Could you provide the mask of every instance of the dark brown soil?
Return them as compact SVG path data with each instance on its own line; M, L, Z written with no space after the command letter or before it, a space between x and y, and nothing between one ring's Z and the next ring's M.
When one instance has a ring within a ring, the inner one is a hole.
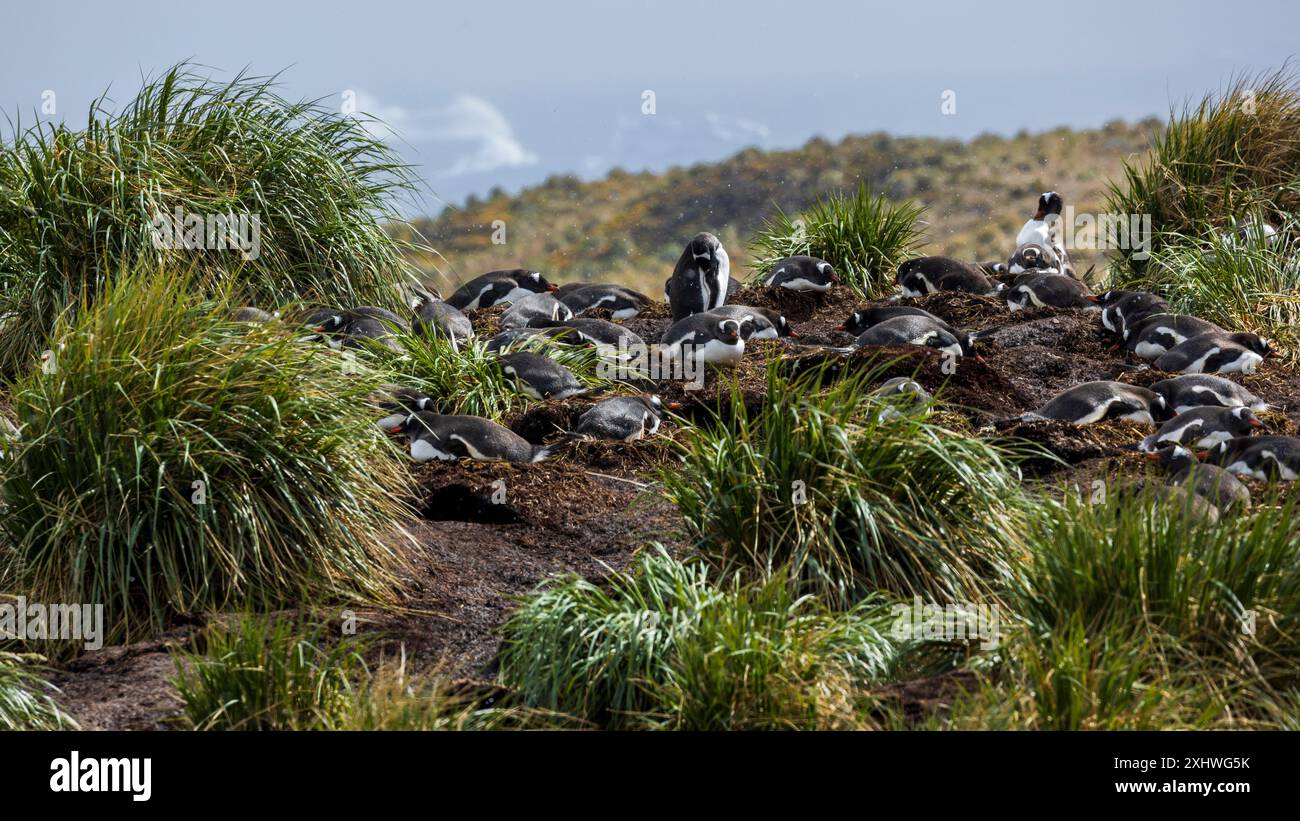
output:
M433 668L476 682L490 680L500 631L515 598L556 573L577 573L596 581L625 566L637 550L656 540L675 552L686 549L675 510L654 490L655 471L672 463L671 439L680 432L669 420L659 436L633 444L571 441L565 435L598 396L559 402L532 403L505 422L529 441L557 445L556 455L544 464L521 466L461 462L420 466L417 506L423 517L410 533L414 546L404 547L410 562L400 609L361 613L365 629L385 636L385 649L401 644L415 669ZM953 405L944 418L977 435L1028 440L1053 455L1025 464L1026 480L1048 487L1089 486L1094 479L1145 476L1152 468L1131 449L1147 431L1131 423L1111 422L1080 428L1057 422L1022 422L1019 417L1075 383L1109 378L1145 385L1167 376L1120 352L1113 352L1095 312L1043 309L1010 313L1000 299L947 292L900 303L921 306L958 327L989 332L976 346L985 362L964 358L954 374L945 374L938 352L909 347L844 352L825 348L849 346L853 338L833 329L855 309L868 305L843 289L812 296L747 286L728 301L781 310L794 325L799 337L752 343L740 365L728 374L709 373L701 390L686 391L680 383L660 383L656 390L667 401L681 402L680 416L697 419L728 406L734 385L742 402L755 407L766 401L767 360L775 358L792 371L823 367L836 374L855 369L880 369L879 379L906 374ZM73 715L89 728L164 728L180 711L167 679L174 671L163 641L91 652L63 668L55 678ZM1277 409L1264 418L1280 434L1300 430L1300 377L1270 359L1261 372L1240 380ZM967 683L955 675L941 681L903 683L880 693L918 719ZM650 344L671 324L667 304L657 304L625 324ZM502 308L469 313L480 336L494 334ZM183 631L167 641L185 641Z

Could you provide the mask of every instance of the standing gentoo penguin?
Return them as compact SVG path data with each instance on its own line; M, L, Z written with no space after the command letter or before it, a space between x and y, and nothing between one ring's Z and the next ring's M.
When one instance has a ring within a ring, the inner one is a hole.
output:
M1251 496L1248 488L1231 473L1216 465L1199 462L1194 453L1186 448L1174 444L1147 455L1147 459L1156 460L1168 474L1167 483L1191 491L1204 498L1225 513L1234 510L1247 510L1251 505Z
M1249 408L1240 406L1232 408L1213 406L1203 406L1183 412L1163 424L1156 433L1145 438L1139 446L1142 451L1153 452L1169 445L1188 445L1200 448L1208 448L1222 441L1249 434L1255 428L1264 428L1263 424Z
M1089 298L1101 309L1101 319L1103 327L1122 338L1127 338L1127 330L1143 319L1155 314L1168 311L1169 305L1163 298L1147 292L1128 290L1110 290Z
M544 355L528 351L521 351L504 355L500 358L502 373L514 382L520 392L535 399L566 399L589 392L568 369Z
M1300 439L1287 436L1247 436L1234 438L1216 445L1208 452L1207 461L1221 466L1232 473L1262 480L1277 478L1293 482L1300 474Z
M1243 387L1225 378L1207 374L1197 374L1174 377L1156 382L1149 387L1165 398L1168 406L1178 413L1200 406L1248 407L1257 412L1268 410L1268 404Z
M489 307L494 304L512 302L531 293L539 293L557 290L540 272L520 268L488 272L468 281L458 288L446 302L462 311Z
M971 356L978 361L983 361L974 351L969 336L960 336L944 322L921 316L899 316L870 327L855 339L854 347L907 344L935 348L952 357Z
M1021 415L1024 420L1049 419L1069 421L1077 425L1085 425L1108 419L1125 419L1154 425L1155 416L1162 414L1166 407L1164 397L1148 389L1115 381L1095 381L1081 384L1061 392L1037 411Z
M1067 260L1064 249L1057 241L1055 223L1059 220L1063 205L1063 198L1055 191L1041 194L1038 203L1038 207L1034 217L1027 221L1017 234L1016 247L1032 244L1036 244L1052 250L1063 265Z
M412 301L414 314L412 328L415 333L430 339L441 338L450 340L454 348L459 349L460 344L474 337L474 330L468 318L458 309L428 292L415 293Z
M1155 359L1182 342L1202 334L1215 332L1224 333L1223 329L1213 323L1188 315L1154 313L1126 327L1128 334L1122 345L1141 359Z
M381 429L389 431L402 424L413 413L434 409L433 400L418 390L397 386L382 386L377 398L380 409L387 413L377 423Z
M611 309L613 320L626 320L634 317L652 303L649 297L634 290L620 285L597 283L582 283L562 286L556 296L577 315L581 315L590 309L601 308Z
M688 243L677 263L672 275L665 283L665 293L671 306L673 322L678 321L692 315L716 308L724 304L728 291L729 279L729 257L719 240L711 233L699 233Z
M1240 372L1246 374L1254 373L1260 363L1266 358L1278 355L1267 340L1254 333L1206 333L1191 338L1175 346L1156 359L1153 366L1164 371L1194 374L1201 373L1223 373Z
M724 305L707 313L717 316L749 321L750 332L746 339L772 339L780 337L799 337L784 316L771 309L738 305ZM747 330L746 323L742 322L742 334Z
M904 297L918 297L942 290L959 291L983 295L995 295L1005 288L1001 283L997 283L988 277L980 266L943 256L928 256L905 260L898 268L896 278Z
M1012 311L1035 307L1081 308L1095 311L1096 307L1089 299L1091 295L1087 286L1082 282L1069 277L1053 274L1042 274L1032 277L1013 286L1008 290L1006 296L1008 308Z
M772 272L765 281L765 285L770 288L780 287L796 291L807 291L824 292L841 282L830 263L814 257L805 255L798 255L783 259L775 264Z
M583 413L579 420L575 433L599 438L633 442L647 435L653 435L660 428L663 403L658 396L645 394L637 397L616 397L599 402Z
M741 320L730 318L721 318L707 313L690 316L674 323L661 337L661 347L672 360L732 366L739 362L744 353L745 343L741 333Z
M533 293L514 301L500 316L500 327L505 330L523 327L530 325L540 326L543 322L567 320L573 318L573 312L563 303L558 300L550 293Z
M535 446L508 429L481 417L462 415L441 415L427 410L408 415L404 422L389 429L393 433L403 433L407 438L412 458L421 462L433 460L453 460L463 457L478 461L506 461L519 464L536 463L544 460L550 453L550 448Z

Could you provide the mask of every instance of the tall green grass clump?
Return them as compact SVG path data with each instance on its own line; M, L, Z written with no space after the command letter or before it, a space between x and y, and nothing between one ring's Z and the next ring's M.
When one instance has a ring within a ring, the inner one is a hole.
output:
M197 268L200 284L211 289L229 280L237 284L242 299L266 307L296 298L335 304L396 304L399 284L413 271L383 224L396 218L395 201L414 189L410 169L358 119L316 102L291 102L278 95L275 79L240 74L228 83L213 82L182 63L143 85L134 99L114 114L102 97L92 105L83 131L50 122L22 128L0 146L0 371L12 372L30 357L65 308L92 301L117 269L141 263ZM154 221L161 215L174 216L178 208L184 217L223 215L257 221L259 242L255 252L158 246Z
M851 726L856 720L855 690L890 673L901 647L886 636L892 615L885 605L867 601L842 614L828 611L813 597L796 595L782 578L755 585L719 577L700 561L678 561L659 550L643 553L628 572L613 574L606 590L578 577L552 580L527 597L504 627L500 663L502 681L528 706L572 715L608 729L786 729Z
M794 217L779 210L755 235L749 245L758 279L766 278L780 260L793 255L811 255L831 263L843 282L864 298L878 298L893 288L897 266L917 251L922 242L923 232L919 224L925 208L910 200L899 203L872 194L867 183L861 183L855 192L818 197L808 210Z
M1001 673L953 711L952 726L1051 729L1137 729L1217 727L1281 727L1300 687L1300 558L1296 520L1297 496L1270 499L1249 515L1212 523L1184 508L1147 495L1115 496L1096 506L1069 496L1062 503L1046 502L1030 525L1031 560L1013 585L1007 600L1018 625L1003 648Z
M201 302L185 273L152 271L117 276L97 301L59 319L49 359L13 386L12 407L21 434L8 444L0 472L0 587L25 590L35 600L104 604L106 641L136 638L164 625L172 615L228 606L277 607L304 597L388 597L398 559L391 546L409 512L399 500L409 487L409 475L391 443L376 427L371 395L387 376L325 347L297 342L298 328L230 322L227 301Z
M187 724L194 730L463 730L562 725L543 714L505 708L483 707L474 695L435 675L416 677L407 673L405 662L369 664L364 657L373 643L364 638L331 636L323 625L245 614L227 623L214 624L204 631L200 648L174 652L175 675L172 680L182 701Z
M1234 79L1222 93L1209 95L1172 113L1164 131L1153 135L1151 151L1143 158L1126 161L1122 179L1109 185L1107 211L1120 214L1151 215L1154 251L1178 243L1180 236L1200 236L1211 228L1226 230L1253 213L1271 221L1283 214L1300 213L1300 188L1294 184L1300 176L1300 86L1289 66L1276 71ZM1119 251L1121 266L1131 274L1141 274L1148 266L1129 249Z
M60 709L50 694L51 688L35 670L32 664L40 658L31 655L0 651L0 731L77 729L76 723Z
M931 422L927 413L885 412L881 401L870 395L874 371L863 371L820 388L821 374L813 371L791 379L768 367L766 403L753 410L737 394L715 422L694 427L678 440L683 463L659 474L668 498L678 507L699 551L720 565L762 575L788 567L807 588L842 606L876 590L943 601L993 597L1009 576L1013 559L1020 548L1023 522L1015 451L1006 446L952 432Z

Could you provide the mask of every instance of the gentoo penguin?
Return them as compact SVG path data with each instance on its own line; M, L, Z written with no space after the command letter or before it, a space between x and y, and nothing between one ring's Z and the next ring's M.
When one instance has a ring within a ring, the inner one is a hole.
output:
M952 357L971 356L980 359L969 344L963 345L962 339L943 322L920 316L899 316L880 323L869 328L856 338L854 347L909 344L934 348Z
M434 409L433 399L415 389L397 386L382 386L377 397L379 408L387 414L376 423L382 430L390 431L396 426L402 425L411 414Z
M1300 474L1300 440L1290 436L1270 436L1238 437L1219 443L1209 450L1206 458L1207 462L1221 466L1232 473L1262 480L1277 478L1293 482Z
M1062 266L1060 261L1052 250L1043 245L1036 243L1031 243L1018 246L1008 261L1007 266L1008 273L1019 274L1027 272L1050 273L1062 274Z
M1117 491L1118 498L1146 503L1153 503L1165 509L1170 509L1184 513L1212 524L1217 523L1220 513L1218 509L1210 500L1188 488L1172 484L1155 484L1144 480L1123 485Z
M581 415L575 433L598 438L632 442L657 432L660 426L664 405L658 396L647 394L634 397L618 397L604 400L594 405Z
M776 263L764 284L770 288L779 287L796 291L825 292L835 285L840 284L840 280L830 263L811 256L799 255L786 258Z
M689 242L680 257L671 276L665 285L665 292L671 307L673 321L676 322L692 315L719 307L725 303L729 282L729 257L719 240L711 233L699 233Z
M577 343L578 339L575 331L570 328L530 328L526 327L506 330L499 333L490 339L485 347L488 352L498 353L507 352L513 349L525 348L537 344L539 340L547 339L562 343Z
M909 306L884 306L855 310L842 324L836 326L835 330L849 333L856 337L869 328L886 320L902 316L919 316L926 317L937 322L944 322L940 318L923 309Z
M1223 329L1213 323L1188 315L1154 313L1127 327L1128 335L1122 346L1140 358L1155 359L1182 342L1202 334L1215 332L1224 333Z
M596 308L606 308L612 310L612 318L619 321L632 318L653 303L650 298L634 290L620 285L587 283L571 285L562 286L556 296L578 316L589 310Z
M641 337L623 326L600 319L578 317L560 321L540 321L532 323L532 327L571 329L570 341L576 340L596 347L602 356L618 356L622 358L634 355L645 349L645 344Z
M438 338L448 339L457 350L460 345L474 336L474 330L468 318L458 309L431 293L422 292L414 295L412 306L414 313L412 328L415 333L429 339Z
M1034 244L1053 250L1057 257L1064 262L1063 249L1056 240L1055 223L1059 220L1063 205L1063 200L1057 192L1046 192L1040 195L1037 211L1034 216L1024 224L1017 235L1016 242L1017 247Z
M1238 372L1246 374L1254 373L1260 363L1266 358L1278 355L1266 339L1254 333L1206 333L1191 338L1175 346L1155 360L1154 367L1164 371L1182 373L1225 373Z
M896 278L904 297L918 297L941 290L959 291L983 295L995 295L1005 288L987 276L980 266L943 256L927 256L904 261L897 270Z
M1155 314L1168 311L1168 303L1162 298L1152 293L1130 290L1109 290L1088 298L1101 309L1101 320L1103 327L1122 338L1126 338L1128 329L1134 326L1139 321Z
M1167 472L1167 484L1189 490L1204 498L1223 512L1249 509L1251 505L1251 495L1248 488L1231 473L1217 465L1199 462L1195 454L1187 448L1174 445L1149 454L1147 458L1156 461Z
M1155 417L1163 414L1166 407L1164 397L1148 389L1115 381L1093 381L1074 386L1060 393L1038 410L1021 416L1026 420L1045 419L1064 420L1081 426L1109 419L1125 419L1154 425Z
M740 361L744 352L745 342L741 334L741 320L719 317L705 313L688 317L674 323L661 337L661 347L672 360L732 366Z
M1168 405L1174 412L1180 413L1199 406L1248 407L1257 412L1268 410L1268 404L1243 387L1225 378L1207 374L1195 374L1175 377L1153 383L1150 387L1165 398Z
M485 308L498 303L508 303L532 293L540 293L558 290L539 272L523 268L491 271L474 278L460 286L446 301L461 311Z
M390 432L404 434L407 438L412 458L418 461L468 459L479 461L505 461L522 464L542 462L550 453L550 448L535 446L508 429L481 417L462 415L443 415L427 411L409 414L403 423L390 428Z
M348 309L348 313L356 317L366 317L376 319L397 330L409 333L410 325L407 320L386 309L373 306L359 306Z
M1006 293L1007 304L1011 311L1037 307L1078 308L1095 310L1096 306L1087 298L1091 295L1085 283L1069 277L1053 274L1041 274L1012 286Z
M1198 448L1208 448L1222 441L1251 433L1252 429L1263 428L1263 424L1248 407L1239 406L1232 408L1213 406L1203 406L1179 413L1172 419L1162 424L1157 432L1145 438L1139 446L1139 450L1153 452L1169 445L1187 445Z
M399 353L403 350L393 337L393 330L407 330L406 322L387 310L368 306L348 309L318 309L309 314L303 322L316 332L315 338L326 341L331 347L362 348L378 346Z
M244 306L234 310L231 315L231 319L236 322L257 323L263 323L270 322L277 318L279 314L274 314L252 306Z
M535 399L565 399L589 392L568 369L544 355L528 351L521 351L504 355L500 358L502 373L513 382L520 392Z
M771 309L738 305L725 305L708 312L713 315L741 320L749 319L749 323L742 323L742 332L749 330L750 332L746 339L772 339L782 337L799 337L783 315Z
M500 328L505 329L519 328L530 325L541 326L547 322L567 320L573 318L573 312L563 303L558 300L550 293L533 293L513 301L500 317Z

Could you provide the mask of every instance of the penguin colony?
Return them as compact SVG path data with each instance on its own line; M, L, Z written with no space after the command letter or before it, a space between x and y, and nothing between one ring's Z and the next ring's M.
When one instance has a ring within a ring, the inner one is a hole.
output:
M1022 420L1063 420L1079 426L1119 418L1149 426L1153 432L1132 445L1167 471L1170 487L1198 496L1211 515L1249 506L1249 492L1235 477L1291 481L1300 476L1300 439L1271 435L1256 414L1268 409L1263 401L1221 374L1251 374L1276 352L1266 339L1175 312L1158 294L1118 289L1095 294L1075 269L1057 232L1063 198L1048 191L1018 233L1008 261L972 263L936 255L906 260L897 269L898 298L920 297L940 291L957 291L1002 299L1010 311L1046 307L1096 312L1101 327L1114 336L1113 353L1122 350L1171 376L1146 388L1117 381L1090 381L1064 390ZM561 400L590 393L572 373L551 358L524 348L537 337L596 348L605 359L647 343L622 324L654 304L648 296L616 283L573 283L557 288L540 272L522 268L489 272L464 283L446 300L427 290L413 295L409 320L374 306L315 310L303 320L313 338L335 347L381 346L397 351L393 330L411 331L462 346L476 336L466 312L504 304L499 333L487 341L486 349L498 356L502 374L520 393L538 401ZM714 366L733 366L743 358L746 340L798 338L797 330L776 310L726 303L734 289L727 252L715 235L701 232L688 241L663 289L673 320L654 345L666 356ZM465 459L533 463L548 458L553 448L534 445L503 426L481 417L441 414L430 397L408 388L391 388L381 400L381 428L403 438L416 461ZM934 349L951 362L966 358L983 363L977 349L980 337L918 307L893 304L856 309L835 329L855 336L851 349L885 345L915 345ZM605 398L585 411L569 436L632 442L659 431L668 406L656 395ZM761 284L775 292L802 292L816 298L842 283L831 263L809 256L794 256L776 263ZM898 396L919 405L931 401L928 393L912 379L894 378L875 389L876 395L893 398L881 415L899 414ZM234 317L240 321L271 321L275 316L255 308L241 308ZM583 315L595 309L609 310L610 321Z

